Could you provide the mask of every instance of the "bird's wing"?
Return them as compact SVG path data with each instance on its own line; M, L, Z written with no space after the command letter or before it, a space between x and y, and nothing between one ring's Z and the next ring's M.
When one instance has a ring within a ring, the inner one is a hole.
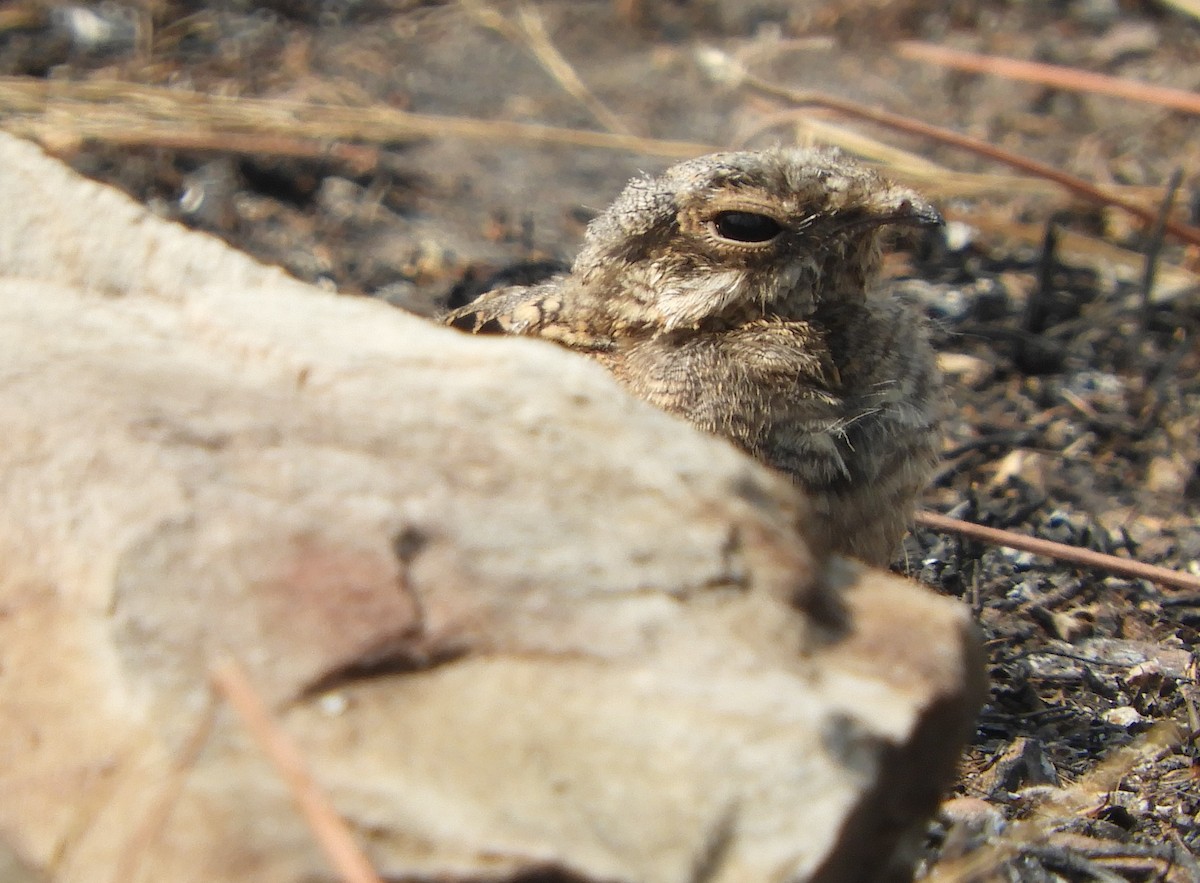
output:
M535 336L553 341L569 348L596 351L612 350L614 343L611 336L601 333L590 324L584 315L572 315L571 300L561 277L534 286L518 286L496 289L486 292L474 301L446 315L442 320L444 324L472 334L497 334Z

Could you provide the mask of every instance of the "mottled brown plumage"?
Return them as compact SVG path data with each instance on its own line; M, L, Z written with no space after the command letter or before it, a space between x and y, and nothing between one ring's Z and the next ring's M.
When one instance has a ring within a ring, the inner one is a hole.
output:
M760 460L793 476L809 492L815 509L813 544L882 565L894 554L933 464L940 384L921 318L910 308L872 288L881 263L880 238L884 226L940 224L938 213L923 199L834 152L800 149L714 154L676 165L658 177L635 179L591 225L571 272L534 286L497 289L445 317L448 324L470 332L537 336L588 355L608 367L634 394L713 433L727 437Z

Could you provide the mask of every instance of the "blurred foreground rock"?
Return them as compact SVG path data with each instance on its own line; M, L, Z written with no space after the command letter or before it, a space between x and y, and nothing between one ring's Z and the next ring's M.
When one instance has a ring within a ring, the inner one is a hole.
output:
M981 669L966 612L902 579L811 556L795 534L804 514L791 486L727 446L623 394L600 367L536 341L468 339L374 302L335 297L300 285L210 239L158 221L117 193L77 178L28 144L0 139L0 522L0 839L15 859L55 881L293 881L333 879L273 769L207 685L212 664L231 657L244 664L381 873L389 879L499 880L543 870L604 881L886 880L948 781L980 697Z

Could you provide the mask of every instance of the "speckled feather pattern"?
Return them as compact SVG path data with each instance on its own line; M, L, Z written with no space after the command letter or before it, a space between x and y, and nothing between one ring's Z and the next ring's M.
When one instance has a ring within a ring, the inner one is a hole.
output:
M890 224L930 225L941 220L922 198L837 153L823 150L782 149L710 155L678 164L657 177L636 178L590 226L570 273L534 286L497 289L445 317L448 324L470 332L538 336L597 359L637 396L730 440L769 465L790 474L809 494L815 511L812 544L883 565L895 552L934 462L941 386L921 316L874 286L881 261L880 236ZM777 233L767 241L744 242L722 235L725 213L769 219Z

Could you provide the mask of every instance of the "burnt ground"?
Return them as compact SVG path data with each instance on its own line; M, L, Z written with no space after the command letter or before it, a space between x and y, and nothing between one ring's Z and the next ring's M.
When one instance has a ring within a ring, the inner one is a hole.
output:
M1142 256L1155 241L1139 220L1024 179L971 153L816 111L800 114L774 99L712 80L696 54L699 45L718 46L770 81L853 99L978 137L1156 206L1173 171L1183 174L1172 218L1200 225L1200 129L1194 116L1152 105L966 73L899 57L897 41L907 39L1065 65L1194 91L1200 88L1200 23L1171 4L1124 0L946 3L911 0L539 2L523 20L516 4L355 0L67 2L14 0L0 8L0 73L66 82L119 80L224 95L401 109L471 120L512 120L591 130L622 126L641 136L728 147L813 139L853 146L935 197L951 221L946 230L903 245L889 266L895 288L930 313L951 392L943 464L924 501L929 510L1200 574L1200 250L1166 236L1154 285L1144 285ZM1200 880L1200 805L1195 648L1200 627L1200 594L1080 568L918 528L896 567L974 607L985 637L993 686L955 793L931 831L919 873L941 880ZM657 171L670 162L653 143L637 151L533 143L508 131L473 137L395 139L349 157L318 143L280 149L250 140L180 143L134 128L115 138L43 137L44 142L83 173L121 187L162 215L210 232L300 278L428 314L471 296L497 272L521 275L570 258L585 224L637 170ZM536 57L550 44L612 116L592 110ZM884 157L878 141L908 152ZM913 156L943 168L923 172Z

